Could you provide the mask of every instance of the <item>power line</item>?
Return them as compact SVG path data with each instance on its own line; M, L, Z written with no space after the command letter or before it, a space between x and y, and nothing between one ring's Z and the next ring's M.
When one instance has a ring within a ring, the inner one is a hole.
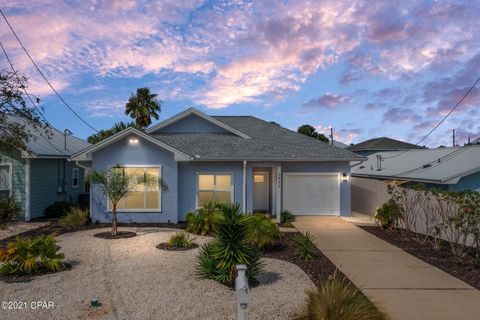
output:
M448 113L442 118L440 122L439 122L421 139L414 145L418 145L417 146L423 141L431 134L449 117L451 113L457 109L457 108L480 81L479 77L475 82L462 97ZM386 159L390 159L395 158L413 149L407 149L394 156L383 158Z
M74 110L63 98L57 91L42 72L37 64L27 50L14 30L12 26L11 26L2 9L0 9L0 12L3 18L9 27L11 31L24 51L31 61L37 70L48 85L57 96L74 115L86 125L96 132L100 132L97 129L92 126L86 121L76 112Z

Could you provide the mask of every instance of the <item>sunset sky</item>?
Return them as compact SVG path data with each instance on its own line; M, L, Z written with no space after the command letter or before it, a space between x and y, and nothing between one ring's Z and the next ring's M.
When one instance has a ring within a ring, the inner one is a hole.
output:
M480 76L480 1L192 1L168 0L148 3L130 0L118 1L44 1L0 0L0 5L18 35L46 75L69 104L93 126L98 129L110 127L114 122L128 119L123 113L125 102L137 87L150 87L165 103L160 119L165 119L191 106L213 115L253 115L295 130L300 125L308 123L325 133L333 126L338 140L349 144L380 136L387 136L415 143L433 127ZM47 119L59 129L69 128L75 135L84 138L93 132L66 109L39 76L3 20L0 20L0 39L18 70L30 79L29 91L41 99ZM451 129L456 129L459 143L463 144L469 135L473 139L480 136L480 89L475 88L461 106L426 142L428 146L451 145ZM7 70L8 64L2 54L1 67Z

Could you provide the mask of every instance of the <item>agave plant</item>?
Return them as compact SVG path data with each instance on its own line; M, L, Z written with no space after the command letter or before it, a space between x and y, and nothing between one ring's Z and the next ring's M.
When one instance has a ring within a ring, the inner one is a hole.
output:
M211 279L227 285L233 284L237 272L236 265L243 264L247 266L247 277L251 280L255 279L261 269L260 252L248 242L247 221L248 217L242 213L239 204L230 204L224 203L220 205L220 212L213 214L214 240L203 245L197 258L197 275L203 279Z
M0 250L0 260L1 264L0 269L0 274L31 274L46 271L55 272L63 270L65 266L63 262L64 255L58 252L56 235L53 233L49 235L41 235L35 238L24 238L17 236L15 241L8 243L6 248Z
M213 215L219 212L220 204L213 201L210 201L200 208L195 211L195 213L187 213L186 217L187 225L186 230L194 234L206 235L212 231Z
M257 248L261 249L267 245L273 244L276 239L280 237L280 231L278 227L271 219L267 217L263 214L255 214L250 216L246 219L247 229L247 237L249 242Z

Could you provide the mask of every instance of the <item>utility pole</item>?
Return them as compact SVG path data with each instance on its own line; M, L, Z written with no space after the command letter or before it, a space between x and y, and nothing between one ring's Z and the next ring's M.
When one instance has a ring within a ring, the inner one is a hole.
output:
M331 145L335 144L334 143L333 128L333 127L330 128L331 130L330 136L331 140Z
M455 129L453 129L452 139L453 145L454 148L456 146L455 135Z

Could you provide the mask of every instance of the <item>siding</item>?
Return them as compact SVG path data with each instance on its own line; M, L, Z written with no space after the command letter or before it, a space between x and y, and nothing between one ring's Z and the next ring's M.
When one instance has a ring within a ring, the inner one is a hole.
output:
M79 195L84 191L84 170L80 167L79 174L80 176L79 187L72 189L72 174L73 168L78 168L73 162L69 162L65 159L34 159L30 159L30 180L31 218L43 217L45 208L57 201L78 202ZM58 187L63 187L64 192L57 193Z
M2 146L0 149L0 163L11 164L12 166L12 188L13 194L15 198L21 204L25 210L25 170L26 160L21 157L21 152L7 147Z
M162 167L162 177L168 185L168 191L162 191L161 207L161 212L143 212L140 210L137 212L119 212L117 216L120 222L177 222L177 164L174 159L174 154L153 144L137 136L139 143L134 145L128 143L130 137L125 138L92 154L92 169L97 170L105 170L117 164L126 165L157 165ZM93 221L106 222L111 222L111 213L107 211L107 199L99 185L92 185L92 192L91 215Z
M178 121L164 128L158 130L154 133L231 133L215 124L200 117L196 115L190 115L185 118Z
M480 172L476 173L462 177L457 184L449 186L449 190L452 191L472 190L480 192Z

